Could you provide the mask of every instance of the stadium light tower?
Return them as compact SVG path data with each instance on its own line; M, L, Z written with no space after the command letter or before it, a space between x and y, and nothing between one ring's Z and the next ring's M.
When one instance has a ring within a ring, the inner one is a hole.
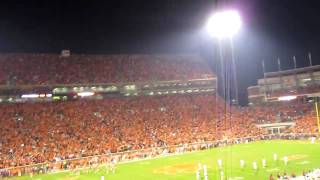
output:
M206 23L206 28L209 35L219 40L221 62L226 65L225 67L225 71L230 68L226 68L228 64L231 65L232 72L234 81L235 91L235 99L232 100L233 101L235 100L235 103L238 104L239 97L238 94L237 81L236 68L234 54L233 36L240 30L242 23L241 18L239 14L236 10L224 10L226 11L222 11L214 13L208 20L207 25ZM230 53L228 56L232 59L228 61L228 57L223 57L222 49L221 51L222 45L222 40L226 39L230 41ZM225 80L224 85L226 85L227 81L225 76L224 78Z
M241 18L238 12L234 10L228 10L226 11L218 12L212 15L209 19L207 23L207 27L206 27L208 32L211 36L219 39L228 38L232 38L232 36L236 34L240 29L242 22L241 23Z

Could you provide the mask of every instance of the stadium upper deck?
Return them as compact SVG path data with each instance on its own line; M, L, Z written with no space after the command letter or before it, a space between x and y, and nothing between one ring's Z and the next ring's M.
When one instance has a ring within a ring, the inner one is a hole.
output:
M119 96L125 96L175 94L207 92L215 91L217 82L215 76L206 63L200 56L192 54L172 55L160 54L162 55L76 55L65 54L64 52L60 54L0 54L0 102L25 102L26 100L39 101L52 101L52 99L73 99L77 93L86 92L91 92L96 94L98 98L102 98L106 95ZM24 96L31 96L34 98L21 98Z
M73 54L69 56L62 56L58 54L0 54L0 84L15 85L33 85L68 84L103 83L133 82L138 81L158 81L173 80L202 79L214 76L209 67L199 56L195 55L81 55Z
M275 72L269 72L264 74L264 78L258 80L258 85L254 86L248 87L248 96L249 102L254 103L259 103L269 101L273 101L278 99L278 97L291 95L298 96L303 96L318 93L320 92L320 66L318 65L316 66L306 67L283 71Z

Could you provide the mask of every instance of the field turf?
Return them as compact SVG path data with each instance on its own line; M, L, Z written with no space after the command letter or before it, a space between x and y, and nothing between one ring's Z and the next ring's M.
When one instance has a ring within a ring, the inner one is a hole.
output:
M172 180L189 179L196 180L196 170L199 163L207 165L209 180L220 179L219 169L217 165L217 159L223 159L223 166L222 170L229 179L246 179L253 180L268 179L269 175L286 172L290 174L294 171L298 176L303 171L310 170L314 168L320 168L320 143L313 144L309 141L277 140L272 141L261 141L244 144L229 146L202 151L188 153L166 157L162 157L149 160L144 160L133 162L118 164L115 174L106 174L103 168L97 174L90 170L89 173L81 172L80 175L73 175L69 172L33 176L32 178L28 176L12 178L8 179L21 180L31 179L38 180L100 180L100 176L104 176L106 180L128 180L142 180L146 179L153 180L163 179ZM253 171L252 164L253 161L257 161L259 167L258 171ZM287 167L281 158L288 155L289 161ZM267 162L267 167L262 169L262 160L264 157ZM240 163L241 158L245 161L245 167L241 170ZM278 161L273 160L273 153L278 153ZM203 170L201 174L203 180Z

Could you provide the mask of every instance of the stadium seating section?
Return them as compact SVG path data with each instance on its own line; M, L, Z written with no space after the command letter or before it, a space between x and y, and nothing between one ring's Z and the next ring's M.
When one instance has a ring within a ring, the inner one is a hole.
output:
M212 75L208 66L203 63L199 57L191 55L172 56L170 55L111 55L107 56L101 55L73 55L69 57L64 57L54 54L0 54L0 84L34 85L55 84L72 84L95 83L104 83L127 82L140 81L163 80L170 80L193 79L211 77Z
M290 129L291 132L313 132L317 131L311 104L298 102L263 105L248 107L226 107L223 99L212 93L210 94L184 95L172 95L149 97L114 98L99 100L90 100L44 103L0 104L0 169L10 167L46 162L53 162L60 159L66 159L115 152L140 149L159 146L164 146L229 138L260 135L266 132L256 127L254 123L271 123L280 121L296 121L296 126ZM157 56L139 55L126 56L122 55L113 56L83 55L75 55L65 58L58 55L38 54L1 54L0 59L0 84L13 84L24 85L90 83L101 83L164 80L194 79L214 76L208 66L196 60L190 61L183 56L173 58L169 56Z

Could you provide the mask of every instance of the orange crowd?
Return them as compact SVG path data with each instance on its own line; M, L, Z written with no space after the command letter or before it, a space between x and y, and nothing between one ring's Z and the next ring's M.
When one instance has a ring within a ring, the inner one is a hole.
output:
M263 130L258 128L255 124L260 123L271 123L291 121L296 121L295 127L289 128L289 132L306 133L318 131L312 104L300 101L282 102L252 106L248 107L226 106L225 101L214 93L200 94L130 97L122 98L108 98L101 100L86 100L40 103L0 104L0 169L5 168L47 162L54 162L67 159L77 158L108 153L184 144L191 143L261 135L267 133ZM67 57L51 54L0 54L0 85L28 85L90 83L100 83L192 79L212 77L212 73L207 65L193 56L147 55L114 55L110 56L98 55L73 55Z
M228 111L232 111L230 117L224 117L223 101L212 94L200 95L172 95L156 97L115 98L102 100L88 101L76 101L52 103L44 103L6 104L0 105L0 146L0 168L60 160L102 154L110 152L117 152L155 147L207 141L226 138L260 135L261 131L251 122L244 119L237 109Z
M195 55L81 55L73 54L68 57L62 57L58 54L0 54L0 85L41 85L64 84L99 83L133 82L138 81L171 80L196 79L212 77L213 75L210 69L202 59Z
M297 123L291 129L290 127L290 132L297 133L318 133L318 127L316 113L313 111L310 112L304 116L299 118L295 121Z
M247 107L244 107L241 109L244 114L248 117L248 119L256 123L261 124L271 123L288 122L292 122L303 117L311 111L313 110L313 103L307 103L302 100L298 99L300 100L288 101L281 101L269 103L259 104Z
M311 103L293 102L280 103L273 105L262 105L255 107L225 107L225 102L219 97L214 94L196 94L192 95L173 95L149 97L114 98L100 100L86 100L44 103L0 104L0 169L10 167L69 159L122 151L143 149L155 147L160 147L190 143L200 142L261 135L266 132L254 125L263 117L271 118L263 122L275 121L279 113L284 115L279 118L291 116L297 124L288 130L297 133L313 133L317 131L317 126Z

